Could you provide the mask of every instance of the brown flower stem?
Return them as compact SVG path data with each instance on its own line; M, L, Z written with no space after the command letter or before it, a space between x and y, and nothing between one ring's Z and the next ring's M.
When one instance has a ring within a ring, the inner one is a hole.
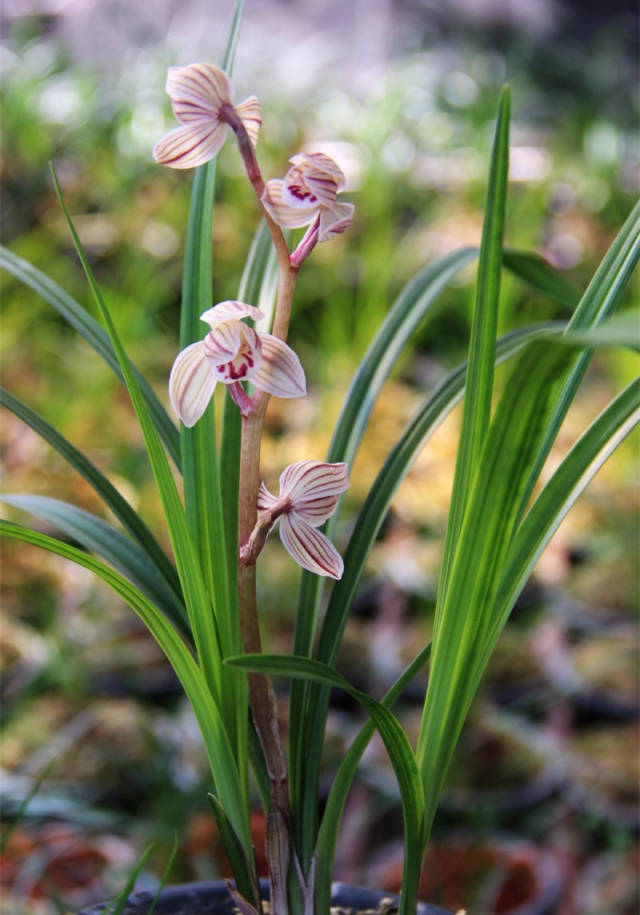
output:
M266 849L269 872L272 909L280 915L286 915L288 866L291 858L289 796L287 765L278 727L277 703L271 680L267 675L249 673L248 678L250 707L264 756L271 787L271 807L268 812ZM261 436L269 397L268 393L258 390L247 405L243 404L238 511L239 515L238 603L243 646L246 653L262 653L262 647L256 599L256 550L262 537L262 546L269 529L260 529L251 543L252 532L256 526ZM272 334L286 341L298 267L291 264L289 250L282 231L263 206L261 199L264 185L252 143L235 109L225 105L224 119L234 131L247 173L261 207L272 237L279 265L278 292Z

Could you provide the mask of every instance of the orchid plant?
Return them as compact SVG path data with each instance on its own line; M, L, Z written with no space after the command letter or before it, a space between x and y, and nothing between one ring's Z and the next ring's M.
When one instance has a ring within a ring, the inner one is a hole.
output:
M640 416L640 387L637 378L609 403L534 496L540 472L593 353L600 344L638 347L637 324L624 317L611 318L640 254L640 206L635 207L577 305L565 282L540 257L503 248L508 162L509 92L502 93L493 146L481 247L460 249L425 267L400 294L357 369L324 461L316 455L283 468L276 496L260 477L260 447L268 399L305 397L307 382L301 362L287 343L297 275L318 245L347 230L354 216L354 204L337 200L346 182L334 160L318 152L296 152L284 177L264 182L255 152L263 114L255 96L234 106L230 72L241 16L238 4L221 68L205 62L170 68L166 86L179 125L159 140L153 154L163 166L195 170L183 278L180 347L169 377L169 399L180 431L127 355L69 215L53 172L55 187L103 325L45 275L5 249L0 263L63 314L118 374L128 389L140 424L166 518L175 567L141 517L96 466L42 418L5 391L1 401L64 456L91 484L124 529L58 500L18 494L3 496L4 502L54 524L80 546L10 521L1 523L5 535L56 553L91 570L132 607L161 645L191 701L211 766L213 810L236 880L228 887L243 914L263 912L250 827L252 783L267 814L266 852L272 914L323 915L329 911L333 853L343 807L361 755L377 728L399 781L404 819L405 857L400 912L415 913L421 863L454 747L495 643L537 559L571 505ZM335 670L342 634L368 555L398 486L435 429L463 397L462 423L432 638L380 702L360 692ZM333 542L352 464L374 404L401 351L445 285L478 256L479 266L468 358L430 393L388 456L356 520L343 559ZM216 155L227 137L233 135L262 216L236 300L211 304L211 235ZM267 537L277 524L283 547L303 569L292 654L280 656L263 653L256 593L256 572ZM353 742L336 773L321 817L318 798L329 691L333 685L350 692L366 709L370 719ZM520 328L496 338L501 271L505 269L573 308L572 319ZM418 746L414 749L391 708L405 687L428 663L429 676ZM255 303L276 259L279 282L270 333ZM281 734L272 676L291 678L288 735ZM495 365L514 362L493 410ZM225 388L221 415L216 417L214 392L219 381ZM292 249L282 229L307 229ZM320 609L325 579L334 581L323 617ZM175 469L182 474L183 498L175 482Z

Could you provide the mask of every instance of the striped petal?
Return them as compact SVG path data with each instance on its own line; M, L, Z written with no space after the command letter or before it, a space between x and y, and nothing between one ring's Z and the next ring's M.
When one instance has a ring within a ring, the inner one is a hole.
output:
M224 123L219 123L215 121L198 119L190 122L184 126L172 129L157 142L153 150L153 156L158 163L179 169L193 168L205 163L215 156L223 144L226 137L227 127Z
M335 203L330 207L321 209L320 216L318 242L322 242L327 240L335 235L340 234L346 230L351 223L355 210L355 206L350 203Z
M293 513L280 517L280 537L285 548L296 562L309 571L319 575L339 579L343 576L343 561L340 555L327 537Z
M262 121L261 108L258 100L255 96L251 96L235 107L236 112L240 117L245 128L254 147L257 145L258 136Z
M257 308L248 304L235 300L226 300L208 309L200 315L200 320L208 324L213 328L218 324L234 319L238 320L248 316L256 322L263 318L264 314Z
M331 206L335 201L337 192L344 186L344 175L335 162L327 156L319 153L306 154L302 153L295 156L290 159L293 164L284 179L283 200L287 203L295 206L301 203Z
M305 169L307 173L307 180L311 180L322 177L331 179L335 184L338 191L342 190L345 185L345 178L342 171L334 160L323 153L316 152L314 153L300 153L293 156L289 159L290 163L296 167Z
M280 476L280 497L288 496L292 504L292 512L313 526L317 526L325 521L335 510L339 497L348 487L347 463L329 463L309 460L295 463L286 468Z
M258 511L261 512L271 509L276 505L279 499L270 493L262 481L259 488L257 504Z
M271 216L278 225L289 228L297 228L311 224L318 210L317 204L310 205L292 204L286 202L283 196L284 183L282 179L273 179L265 183L265 188L261 199L263 204Z
M260 341L262 345L262 359L258 370L251 379L257 388L282 398L293 398L306 395L306 381L304 371L298 358L294 351L285 343L271 334L260 334Z
M173 365L169 381L169 396L173 409L185 426L192 427L203 414L213 394L216 380L205 354L203 341L192 344L180 352Z
M242 342L242 324L238 321L228 321L215 325L203 340L204 352L211 366L216 367L230 361L237 354Z
M166 85L166 90L171 99L172 107L176 117L180 122L185 123L193 120L217 118L220 107L224 104L231 104L233 90L227 74L218 67L212 64L195 63L184 67L169 67Z

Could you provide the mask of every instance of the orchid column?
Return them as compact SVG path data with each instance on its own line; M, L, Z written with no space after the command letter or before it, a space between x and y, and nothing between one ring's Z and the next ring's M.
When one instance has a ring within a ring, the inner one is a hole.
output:
M223 382L243 417L238 509L238 603L244 651L251 654L262 651L256 600L256 561L271 528L279 521L282 543L298 563L317 574L340 579L343 561L329 540L315 528L334 512L340 495L347 487L346 465L307 461L289 466L280 477L280 497L272 496L259 479L260 446L265 412L271 394L290 399L306 394L306 382L301 363L286 343L297 271L316 244L346 230L353 216L354 205L335 201L345 178L333 159L318 153L295 155L285 178L264 184L254 151L262 118L257 98L253 96L234 108L230 81L224 72L212 64L193 64L185 68L170 68L166 86L176 118L182 123L157 143L153 153L157 161L175 168L195 167L211 159L224 143L229 127L235 133L246 171L261 206L275 246L279 268L279 282L272 334L260 333L244 321L263 317L257 308L242 302L228 300L204 311L200 318L211 328L203 339L185 348L175 360L168 388L173 408L186 426L193 426L203 414L218 382ZM276 699L268 676L249 674L249 695L253 718L263 751L271 785L271 807L268 813L267 850L273 912L288 912L286 883L291 855L289 841L289 798L286 763L278 729ZM280 227L309 227L291 255ZM243 384L250 381L256 391L250 396Z

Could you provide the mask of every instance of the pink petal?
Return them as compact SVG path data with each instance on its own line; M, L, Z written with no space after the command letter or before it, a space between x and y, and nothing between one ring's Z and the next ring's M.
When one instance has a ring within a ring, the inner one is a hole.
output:
M342 171L334 160L328 156L319 152L313 153L300 153L293 156L289 160L294 166L305 170L307 177L307 181L320 178L329 179L336 185L337 191L343 190L345 183L345 178Z
M321 209L318 241L323 242L335 235L343 232L350 226L355 210L355 205L348 203L335 203L330 207Z
M153 150L153 156L158 163L181 169L197 167L213 158L222 146L226 137L227 125L209 120L196 120L184 126L172 129L157 142Z
M216 66L211 64L196 63L185 67L169 67L166 85L166 90L171 99L174 112L178 120L184 122L202 118L209 119L216 118L222 104L231 104L232 88L226 73Z
M257 145L258 136L262 121L261 109L258 99L252 95L234 108L240 117L245 128L254 147Z
M318 210L317 204L310 206L298 204L294 206L284 201L283 194L284 182L280 179L272 179L265 184L265 188L261 199L263 204L276 223L281 226L291 228L297 228L307 225L312 222Z
M256 322L263 318L264 314L257 308L248 304L235 300L226 300L208 309L200 315L200 320L209 324L213 329L217 324L231 320L237 320L246 317L250 317Z
M174 410L185 426L192 427L203 414L214 391L216 380L204 352L204 346L201 341L190 345L180 352L173 365L169 381L169 397Z
M280 500L270 493L263 482L261 482L259 489L257 504L258 511L262 512L271 508Z
M283 515L280 519L280 536L283 544L294 560L304 568L316 574L337 579L342 578L343 568L343 560L331 542L321 533L294 514Z
M334 511L340 495L348 488L347 463L329 463L309 460L295 463L286 468L280 476L280 496L289 496L295 514L313 526L317 526L325 521Z
M228 362L236 356L242 341L241 321L228 321L215 325L203 340L204 352L211 366L215 367Z
M259 368L252 379L257 388L282 398L293 398L306 395L306 381L304 371L296 354L287 344L270 334L260 334L260 339L262 346L262 360Z

